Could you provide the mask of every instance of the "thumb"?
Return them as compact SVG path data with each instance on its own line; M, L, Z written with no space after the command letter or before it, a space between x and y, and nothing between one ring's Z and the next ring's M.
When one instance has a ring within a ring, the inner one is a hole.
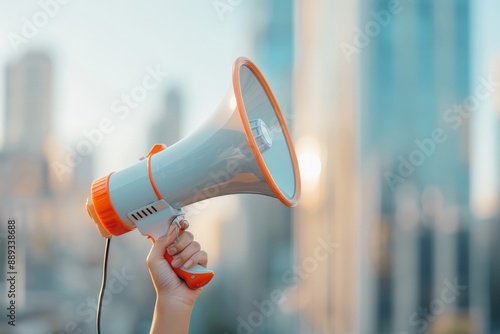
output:
M160 260L158 259L164 260L164 255L166 248L172 244L175 240L176 236L176 229L174 225L170 225L169 229L167 230L166 234L160 237L154 242L152 247L148 256L148 262L152 260Z
M172 225L168 229L167 233L156 240L153 245L146 260L149 271L154 285L157 292L162 291L168 291L182 283L176 275L164 257L166 248L174 242L176 237L176 227Z

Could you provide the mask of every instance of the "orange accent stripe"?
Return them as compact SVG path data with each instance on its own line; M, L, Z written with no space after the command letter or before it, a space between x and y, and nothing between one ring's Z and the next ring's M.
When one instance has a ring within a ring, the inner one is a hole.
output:
M163 199L160 192L159 191L155 184L152 173L151 166L151 159L154 154L147 156L147 164L148 174L150 181L152 187L159 200L161 200Z
M233 88L237 103L237 107L247 140L255 157L255 159L265 178L270 188L281 202L287 206L292 207L298 204L301 192L301 183L298 162L289 131L279 106L270 87L263 75L254 63L244 57L240 57L235 61L233 69ZM293 198L289 198L281 191L266 165L263 157L253 136L246 111L243 99L240 83L240 69L243 65L247 66L257 78L261 84L273 107L284 134L292 162L295 180L295 192Z

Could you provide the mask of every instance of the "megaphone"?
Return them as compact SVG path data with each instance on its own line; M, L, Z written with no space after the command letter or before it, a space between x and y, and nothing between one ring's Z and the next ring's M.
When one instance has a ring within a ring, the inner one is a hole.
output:
M210 198L232 194L258 194L277 198L285 205L291 207L298 203L301 191L299 170L296 156L289 131L279 106L261 71L249 59L241 57L234 62L232 74L232 85L219 107L197 131L169 147L163 144L155 144L145 158L126 168L95 180L91 186L91 194L86 203L87 210L103 237L119 236L136 228L144 235L154 240L166 233L169 224L178 224L184 217L183 207ZM192 289L206 285L213 276L213 272L198 265L192 268L174 268L175 273ZM165 253L166 260L171 263L172 257Z

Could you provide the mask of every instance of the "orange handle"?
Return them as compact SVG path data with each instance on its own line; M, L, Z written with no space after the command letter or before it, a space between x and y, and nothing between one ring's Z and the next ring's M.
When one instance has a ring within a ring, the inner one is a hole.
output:
M175 269L172 265L173 257L165 250L164 257L170 265L172 269L180 279L184 280L187 286L192 289L197 289L202 287L208 283L212 279L214 275L213 271L209 270L198 264L190 268L180 267ZM152 243L155 243L155 239L151 236L148 236ZM181 229L178 235L180 235L185 231Z
M188 287L192 289L197 289L202 287L208 283L214 276L214 272L205 268L198 264L190 268L178 267L180 268L174 268L172 265L173 257L165 250L164 257L170 265L173 270L180 279L184 280ZM180 230L178 235L181 235L185 230ZM153 243L155 242L154 238L148 237Z
M173 271L177 274L178 277L185 281L188 287L192 289L196 289L202 287L208 283L212 279L214 275L213 271L209 270L205 268L200 265L197 265L191 268L185 268L181 267L177 268L172 267ZM172 260L173 262L173 257L166 252L165 251L164 257L171 266Z

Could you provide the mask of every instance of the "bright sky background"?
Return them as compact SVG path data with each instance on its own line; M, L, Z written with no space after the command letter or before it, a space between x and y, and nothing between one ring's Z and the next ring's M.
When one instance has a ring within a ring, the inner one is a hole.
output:
M9 32L20 34L24 16L32 21L33 15L42 9L37 0L9 1L0 0L0 67L1 71L0 96L1 128L3 128L5 103L4 66L30 49L47 50L53 57L55 68L55 134L64 145L73 144L83 138L82 131L97 127L101 119L109 117L114 121L115 129L96 150L98 162L96 173L100 175L126 166L144 154L144 142L137 140L136 131L146 131L161 110L165 92L169 86L180 84L184 93L187 122L182 130L184 134L192 130L208 116L218 104L231 83L231 65L238 56L252 57L254 35L259 23L252 16L252 1L243 1L220 19L211 0L197 1L121 1L71 0L67 5L60 5L59 12L25 45L21 45L19 54L15 54L7 38ZM113 101L142 82L147 66L157 66L170 73L159 88L149 93L147 98L124 120L119 120L109 107ZM42 0L45 4L51 0Z

